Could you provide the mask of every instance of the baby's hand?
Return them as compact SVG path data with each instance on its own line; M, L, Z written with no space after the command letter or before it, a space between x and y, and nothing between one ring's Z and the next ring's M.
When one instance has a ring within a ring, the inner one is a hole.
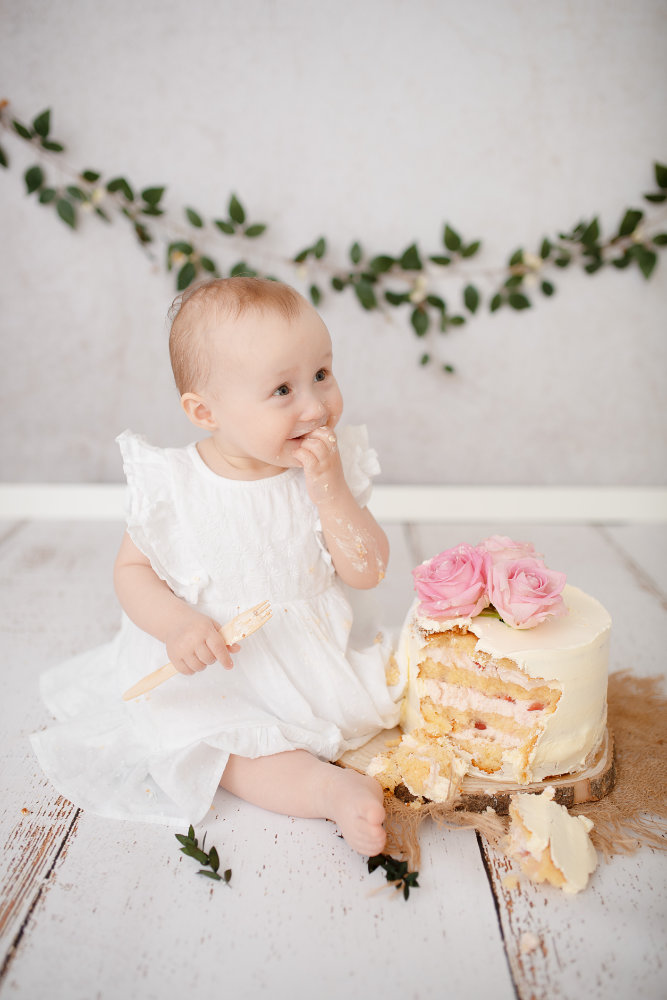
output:
M335 433L327 425L310 432L303 440L301 447L294 453L294 457L303 465L307 488L312 501L318 506L323 502L335 500L337 492L345 485L345 481Z
M237 644L228 647L219 631L220 625L212 619L197 612L193 611L184 621L180 620L166 640L166 648L169 659L180 673L189 675L202 670L216 661L220 662L225 669L230 669L234 666L229 652L237 652L240 648Z

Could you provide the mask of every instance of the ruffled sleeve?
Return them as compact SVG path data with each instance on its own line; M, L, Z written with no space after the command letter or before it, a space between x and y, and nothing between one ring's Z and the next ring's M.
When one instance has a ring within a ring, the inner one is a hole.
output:
M182 460L183 449L163 449L150 445L143 437L126 430L116 438L121 451L128 487L126 501L126 517L128 533L136 546L149 560L154 571L180 597L192 604L196 604L199 595L208 582L208 578L193 552L192 542L187 535L187 528L178 512L178 469L186 464Z
M344 427L337 431L338 445L346 481L354 497L361 506L367 505L372 491L372 477L380 473L380 465L376 451L369 446L367 426L362 425Z

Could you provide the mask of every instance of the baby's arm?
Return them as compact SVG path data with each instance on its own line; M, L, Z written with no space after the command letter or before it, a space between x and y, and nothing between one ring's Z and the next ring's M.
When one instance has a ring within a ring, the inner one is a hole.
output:
M308 435L294 456L302 463L310 497L318 508L325 541L337 573L345 583L358 589L374 588L384 577L389 553L389 545L385 534L366 507L360 507L346 483L334 432L325 426Z
M228 648L219 632L219 624L196 610L174 594L167 584L156 575L147 557L139 550L126 532L114 566L114 584L118 598L125 612L139 628L165 643L168 657L180 673L190 674L203 669L217 660L228 669L233 666ZM228 647L235 652L238 647Z

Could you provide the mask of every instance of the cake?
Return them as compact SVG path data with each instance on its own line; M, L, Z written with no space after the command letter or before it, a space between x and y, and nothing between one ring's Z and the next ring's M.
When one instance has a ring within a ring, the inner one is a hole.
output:
M519 862L524 873L534 882L541 883L546 881L568 893L577 893L585 888L591 874L597 866L597 855L588 835L594 824L584 815L572 816L567 809L554 801L554 789L550 786L539 795L522 793L514 797L510 807L510 828L507 845L507 854Z
M599 601L566 582L563 574L549 570L531 545L495 535L475 547L464 544L434 557L414 570L417 598L409 610L400 638L395 660L403 687L401 727L405 735L398 747L373 759L369 769L387 789L397 785L397 771L411 794L443 803L457 797L465 773L519 786L584 770L599 749L605 735L608 655L611 620ZM429 772L425 762L430 757L433 765Z

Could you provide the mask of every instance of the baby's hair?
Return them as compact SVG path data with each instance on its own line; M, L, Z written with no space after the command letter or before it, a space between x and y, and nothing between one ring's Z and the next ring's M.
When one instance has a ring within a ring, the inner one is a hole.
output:
M226 321L233 321L248 311L273 311L291 320L300 314L307 302L297 291L290 286L270 279L245 277L231 277L205 281L189 287L174 300L168 314L170 324L169 347L172 369L179 394L200 390L205 385L209 375L210 361L210 345L206 335L214 325L218 327Z

